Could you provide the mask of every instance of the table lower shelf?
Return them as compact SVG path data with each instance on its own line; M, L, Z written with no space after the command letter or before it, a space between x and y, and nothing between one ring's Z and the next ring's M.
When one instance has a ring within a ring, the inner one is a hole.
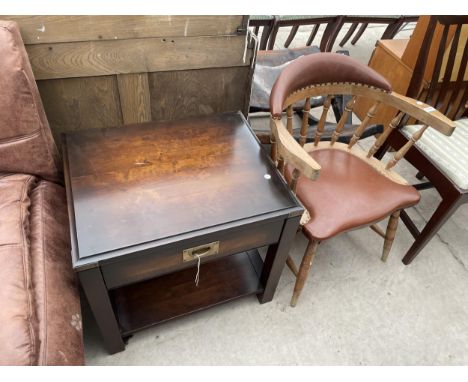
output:
M258 294L264 290L260 278L263 263L257 250L253 250L225 257L214 261L202 264L200 268L199 283L197 288L194 281L197 271L196 267L183 270L146 281L116 289L110 292L123 336L128 335L138 330L146 328L156 324L250 294Z

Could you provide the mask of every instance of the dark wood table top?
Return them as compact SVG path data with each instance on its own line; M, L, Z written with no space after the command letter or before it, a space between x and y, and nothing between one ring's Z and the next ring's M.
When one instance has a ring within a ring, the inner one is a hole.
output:
M254 217L261 219L271 213L299 207L297 201L285 185L268 156L261 147L241 113L226 113L209 117L162 123L148 123L115 128L95 129L65 134L64 139L64 161L69 209L74 217L71 222L74 260L86 261L97 255L132 247L166 238Z

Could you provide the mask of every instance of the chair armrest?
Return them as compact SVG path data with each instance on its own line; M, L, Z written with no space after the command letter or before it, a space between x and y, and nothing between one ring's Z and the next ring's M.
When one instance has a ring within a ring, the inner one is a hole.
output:
M393 92L389 95L393 98L392 103L402 111L423 123L437 130L444 135L449 136L452 134L456 127L455 123L433 107L417 100Z
M275 137L280 154L286 162L290 163L305 176L310 179L314 180L318 177L321 166L304 150L288 132L280 119L271 118L270 121L271 130Z

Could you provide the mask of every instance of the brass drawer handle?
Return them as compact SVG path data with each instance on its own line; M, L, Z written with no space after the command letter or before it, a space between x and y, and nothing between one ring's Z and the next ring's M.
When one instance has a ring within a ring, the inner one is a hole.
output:
M219 240L211 243L183 250L183 262L189 261L193 261L199 257L203 257L215 255L219 253Z

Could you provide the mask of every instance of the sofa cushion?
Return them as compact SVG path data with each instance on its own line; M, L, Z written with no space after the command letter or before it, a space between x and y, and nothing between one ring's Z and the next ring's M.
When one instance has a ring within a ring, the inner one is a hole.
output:
M31 271L32 266L28 240L29 230L29 223L28 212L30 204L30 193L35 183L35 177L27 175L10 175L0 174L0 278L1 282L0 293L0 365L33 365L37 363L39 344L37 333L38 324L35 312L33 286Z
M65 191L63 187L47 181L41 181L31 193L30 238L33 283L36 309L38 321L38 334L39 342L38 365L82 365L84 361L80 305L75 274L72 268L70 250L70 240Z
M446 136L431 128L428 128L420 139L416 142L416 146L429 158L433 161L436 166L455 184L460 188L465 190L468 189L468 118L455 121L456 127L454 133L450 136ZM402 128L402 133L408 138L422 126L420 125L409 125Z
M57 149L52 136L25 48L22 41L18 26L15 22L7 21L0 21L0 151L0 172L21 173L36 175L49 180L57 181L60 163Z

